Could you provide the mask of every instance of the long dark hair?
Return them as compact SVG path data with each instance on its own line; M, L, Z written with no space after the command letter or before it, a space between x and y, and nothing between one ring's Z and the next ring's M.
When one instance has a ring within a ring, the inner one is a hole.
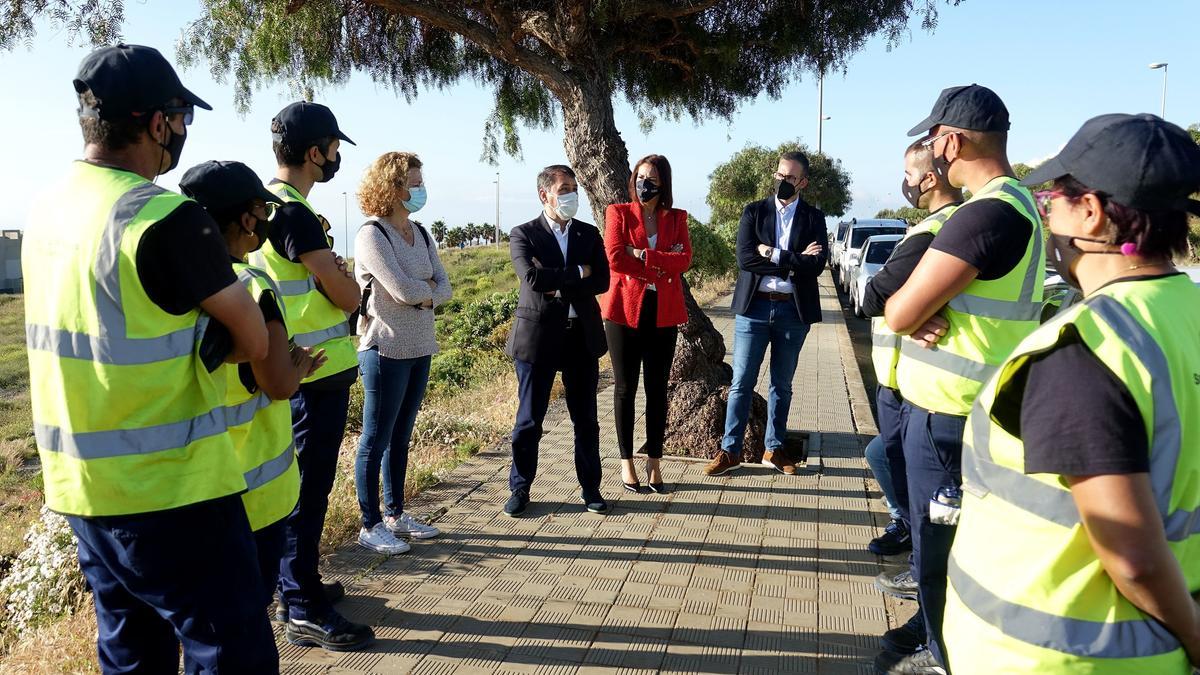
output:
M658 208L664 209L670 209L673 205L672 176L669 162L665 156L655 154L651 154L644 157L634 164L628 183L629 196L632 203L640 203L637 192L636 184L637 178L637 169L644 164L649 164L655 167L659 175L659 183L660 193L658 199Z

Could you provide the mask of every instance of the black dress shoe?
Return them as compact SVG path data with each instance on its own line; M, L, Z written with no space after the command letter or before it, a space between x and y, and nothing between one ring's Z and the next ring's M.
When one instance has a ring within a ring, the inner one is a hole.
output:
M322 591L326 601L332 604L345 597L345 590L342 584L337 581L322 583ZM282 623L287 623L289 619L289 607L280 599L275 604L273 618L275 622Z
M641 493L641 486L640 482L629 483L621 482L625 490L632 493Z
M290 620L285 630L285 636L288 642L299 646L312 647L320 647L329 651L356 651L365 647L373 641L375 637L372 629L368 626L351 622L336 612L330 612L326 617L311 617L307 620Z
M667 494L667 490L664 483L650 483L648 484L651 491L658 494Z
M603 514L609 512L609 506L602 496L598 494L590 496L581 495L581 499L584 503L587 511L597 514Z
M881 645L884 650L899 654L912 654L920 650L927 640L927 636L922 615L919 611L903 625L886 631L881 638Z
M529 501L528 493L523 490L517 490L511 494L504 507L505 514L511 517L518 517L524 513L528 505Z

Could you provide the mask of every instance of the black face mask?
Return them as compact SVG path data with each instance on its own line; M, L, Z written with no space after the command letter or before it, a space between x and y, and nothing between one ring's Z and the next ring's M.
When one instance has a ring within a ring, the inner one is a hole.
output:
M253 231L257 240L257 245L248 252L258 251L266 242L270 232L270 221L259 218L252 213L248 214L255 219L255 223Z
M1051 231L1049 238L1052 265L1064 281L1074 288L1081 289L1081 283L1070 268L1083 254L1122 254L1119 250L1084 251L1076 246L1074 242L1077 240L1106 245L1112 245L1107 241L1056 234Z
M939 178L949 181L948 176L953 161L945 159L944 149L942 154L931 158L932 168Z
M927 191L920 187L924 179L923 175L916 185L911 185L907 183L907 178L902 179L902 183L901 192L908 202L915 208L921 208L919 205L919 200Z
M178 166L186 139L186 126L183 134L175 133L168 123L168 128L171 134L170 140L165 144L160 143L160 147L162 147L164 152L170 155L171 159L167 168L160 172L160 176L173 170Z
M781 179L775 179L775 194L778 199L785 202L792 198L797 193L797 188L791 182Z
M660 195L660 188L651 178L644 178L636 180L635 187L640 201L644 203L653 199Z
M324 183L330 181L335 175L340 167L340 151L335 156L334 160L330 160L326 157L324 157L325 163L320 166L322 173L321 178L316 182Z

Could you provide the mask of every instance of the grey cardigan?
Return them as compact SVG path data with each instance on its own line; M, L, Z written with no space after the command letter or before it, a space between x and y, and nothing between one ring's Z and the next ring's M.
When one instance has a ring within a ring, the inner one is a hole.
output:
M395 359L410 359L432 355L438 351L434 329L434 310L416 307L431 298L435 307L450 300L452 292L450 282L437 253L432 237L422 235L413 224L414 243L411 247L396 228L380 219L379 224L388 231L386 235L379 228L367 223L360 227L355 239L355 275L362 288L372 281L372 291L366 313L358 319L359 351L377 347L380 356ZM428 280L436 285L431 289Z

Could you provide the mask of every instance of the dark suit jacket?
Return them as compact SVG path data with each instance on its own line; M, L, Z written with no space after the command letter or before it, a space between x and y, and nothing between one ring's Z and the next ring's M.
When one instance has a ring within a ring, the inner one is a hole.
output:
M569 305L574 308L582 326L588 355L597 359L607 352L607 347L597 296L607 291L610 280L608 263L600 233L594 225L577 220L571 221L566 261L543 215L513 229L510 233L510 252L515 271L520 281L519 301L505 351L512 358L529 362L561 364L565 352L569 351L564 343L567 326ZM586 278L580 278L580 265L589 265L592 273ZM532 263L535 256L543 267L539 269ZM551 297L554 291L561 291L561 298Z
M793 300L799 315L806 323L822 322L822 316L817 279L824 269L828 259L827 234L823 212L799 199L790 230L790 241L783 245L777 245L775 239L776 203L773 197L748 204L742 213L737 238L737 254L739 274L731 306L735 314L746 313L763 276L778 276L793 284ZM759 254L757 248L760 243L781 249L778 265ZM823 246L820 255L802 255L801 252L814 242Z

